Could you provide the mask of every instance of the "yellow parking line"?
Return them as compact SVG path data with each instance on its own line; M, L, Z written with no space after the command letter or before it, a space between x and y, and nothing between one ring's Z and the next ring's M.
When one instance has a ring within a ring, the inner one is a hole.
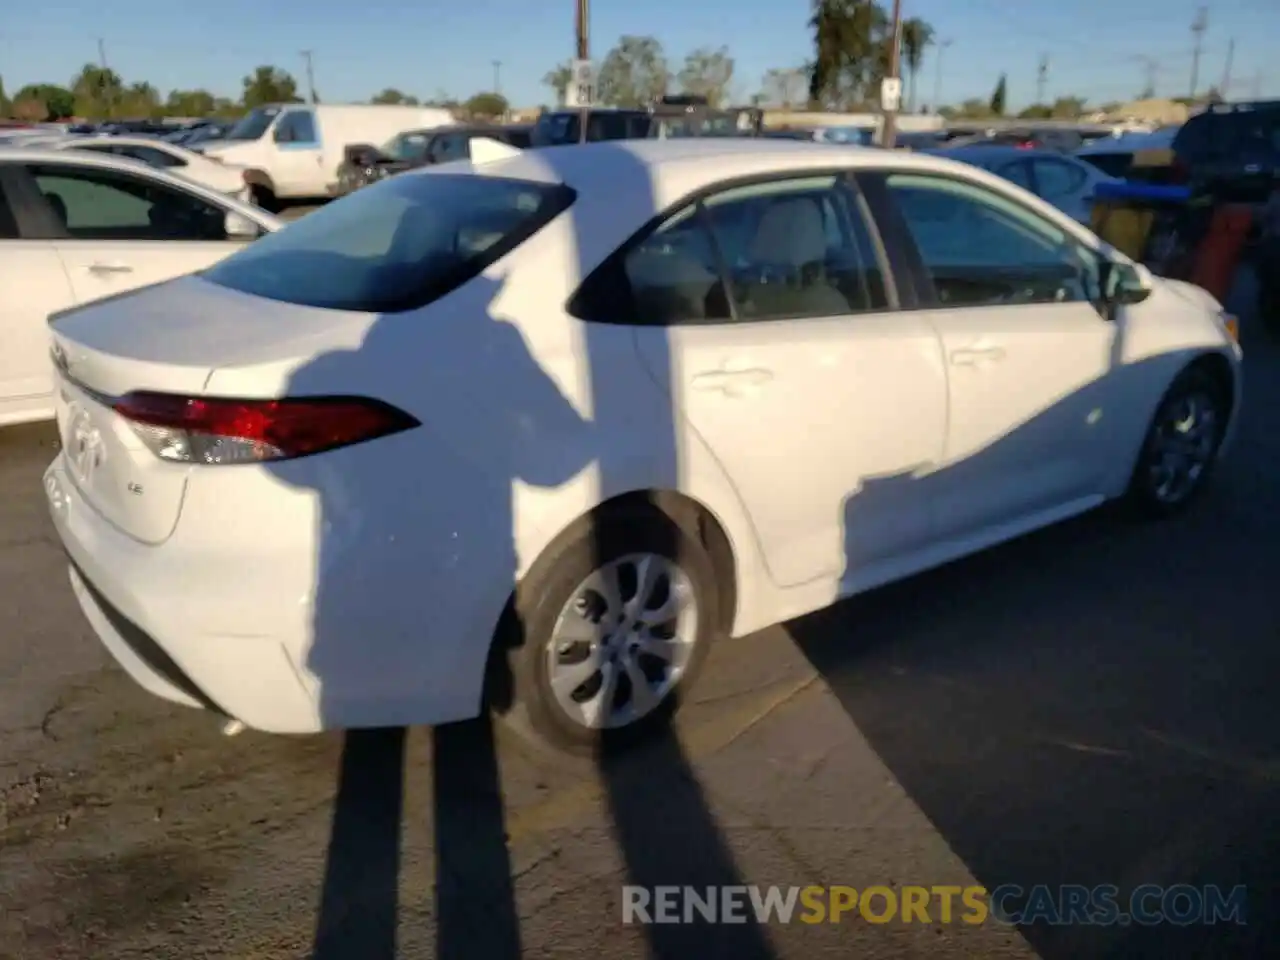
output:
M818 675L813 675L801 681L746 700L735 709L718 708L715 715L680 738L683 751L691 762L715 754L731 745L767 718L819 682ZM604 800L606 789L596 775L588 779L577 781L534 805L509 812L506 828L510 844L577 822L583 814Z

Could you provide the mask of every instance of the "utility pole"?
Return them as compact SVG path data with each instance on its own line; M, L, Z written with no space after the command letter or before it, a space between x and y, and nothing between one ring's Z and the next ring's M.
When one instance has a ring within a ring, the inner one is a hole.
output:
M1208 27L1208 13L1207 8L1202 6L1198 9L1196 17L1191 26L1191 31L1194 37L1194 46L1193 50L1189 97L1194 100L1198 87L1200 59L1201 59L1203 36Z
M575 44L578 61L586 61L590 60L589 45L589 0L575 0ZM590 113L588 104L581 104L579 119L579 142L586 142L587 136L587 129Z
M1235 43L1235 38L1229 40L1225 62L1223 76L1219 89L1219 92L1223 100L1229 100L1229 91L1232 81L1232 74Z
M891 28L892 34L888 78L900 79L901 35L902 31L901 0L894 0L892 11ZM898 104L893 110L885 110L882 117L881 146L890 150L895 145Z
M104 75L104 81L101 91L105 96L106 119L113 119L114 109L114 85L105 84L106 77L110 72L107 59L104 39L100 37L97 41L100 67Z
M498 95L501 95L501 85L500 74L502 61L496 59L491 61L493 68L493 92Z
M1049 68L1049 59L1047 55L1043 55L1040 59L1037 71L1037 88L1036 103L1040 105L1045 105L1045 91L1047 83Z
M1145 81L1142 94L1142 98L1154 97L1156 92L1158 74L1160 67L1158 59L1147 56L1138 56L1133 58L1143 66Z
M953 43L952 39L946 39L938 42L935 64L935 73L932 111L937 114L941 106L943 70L943 56Z
M309 101L313 104L317 103L314 78L313 61L313 51L309 49L301 51L301 55L304 60Z

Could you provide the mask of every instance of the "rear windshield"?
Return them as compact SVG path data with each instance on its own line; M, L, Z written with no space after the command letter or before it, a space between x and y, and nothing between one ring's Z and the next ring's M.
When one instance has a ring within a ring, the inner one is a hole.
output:
M306 306L365 312L395 312L419 307L457 288L533 235L572 203L575 193L566 186L467 174L410 174L387 179L332 202L283 229L262 238L202 273L203 278L225 287L264 298Z

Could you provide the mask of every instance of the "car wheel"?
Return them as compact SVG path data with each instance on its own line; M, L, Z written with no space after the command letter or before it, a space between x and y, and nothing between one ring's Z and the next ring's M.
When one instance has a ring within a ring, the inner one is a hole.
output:
M1152 516L1165 516L1177 513L1189 505L1205 486L1215 464L1229 417L1229 397L1221 382L1202 368L1193 367L1180 374L1163 397L1146 435L1130 485L1129 499L1142 513Z
M658 509L628 507L601 517L558 550L549 562L534 569L518 591L520 602L505 657L513 684L513 705L503 715L520 732L559 751L585 753L627 746L660 731L668 724L704 662L713 635L719 628L719 601L712 559L696 538Z
M278 214L280 211L280 204L274 193L268 188L258 185L254 185L252 189L252 198L254 203L267 212L273 214Z

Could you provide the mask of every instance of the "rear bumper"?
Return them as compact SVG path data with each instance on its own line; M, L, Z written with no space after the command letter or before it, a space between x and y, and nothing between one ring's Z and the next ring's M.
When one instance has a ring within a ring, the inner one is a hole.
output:
M274 733L308 733L340 728L440 724L473 717L479 712L487 638L468 624L439 619L434 630L423 632L423 604L434 600L433 589L409 591L380 577L346 580L316 603L318 565L352 569L388 561L376 552L386 538L317 540L310 497L243 470L208 496L190 492L177 533L162 545L142 544L115 527L86 502L66 472L60 455L46 471L44 481L54 526L69 558L71 583L79 605L103 645L139 685L160 698L239 720L251 728ZM467 593L449 584L438 592L445 599ZM252 535L264 529L271 529L270 538Z
M55 528L69 557L71 584L83 613L108 651L141 687L164 699L235 718L254 728L277 733L310 733L322 729L317 704L295 667L284 638L262 635L250 636L203 632L204 609L236 602L237 598L216 589L203 592L183 572L183 561L165 548L143 545L118 531L87 504L68 478L58 458L45 473L45 487Z

